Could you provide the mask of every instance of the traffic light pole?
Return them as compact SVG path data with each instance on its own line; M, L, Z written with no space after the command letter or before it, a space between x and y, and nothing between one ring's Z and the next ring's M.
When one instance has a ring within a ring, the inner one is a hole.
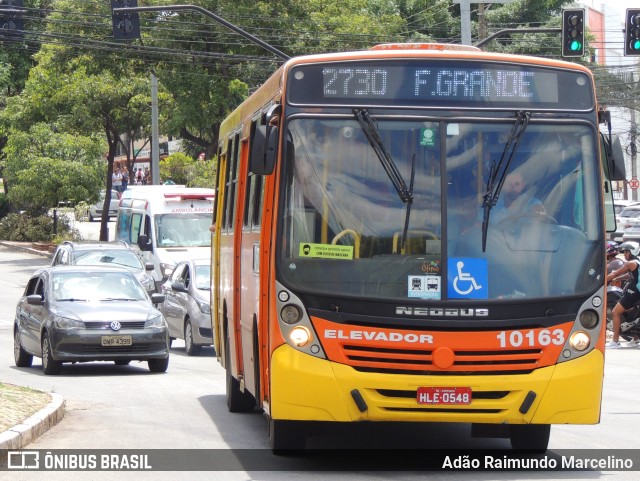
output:
M522 28L504 29L497 32L476 43L474 46L479 47L484 45L494 39L502 36L507 34L516 33L561 33L562 29L558 27L553 28Z
M131 7L113 8L113 14L124 14L140 12L148 12L190 10L195 10L213 19L224 26L230 29L274 54L287 61L290 57L272 46L234 25L228 22L222 18L201 7L192 5L167 5L165 6Z

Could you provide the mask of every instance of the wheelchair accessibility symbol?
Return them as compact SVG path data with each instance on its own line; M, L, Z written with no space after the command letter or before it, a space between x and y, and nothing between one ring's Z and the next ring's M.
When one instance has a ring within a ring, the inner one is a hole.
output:
M448 277L448 293L450 298L459 298L486 299L488 296L488 286L487 263L485 259L462 258L452 258L449 260Z

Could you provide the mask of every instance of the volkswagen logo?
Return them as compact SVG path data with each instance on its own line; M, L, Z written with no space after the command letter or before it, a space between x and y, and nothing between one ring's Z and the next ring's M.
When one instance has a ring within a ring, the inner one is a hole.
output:
M121 329L121 323L118 321L112 321L110 324L110 328L115 331L117 331Z

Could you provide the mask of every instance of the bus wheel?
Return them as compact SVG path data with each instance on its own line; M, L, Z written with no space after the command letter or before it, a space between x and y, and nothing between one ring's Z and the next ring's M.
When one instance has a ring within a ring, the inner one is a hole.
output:
M270 445L274 454L291 454L305 449L306 441L306 436L301 422L280 420L278 421L269 418L269 435Z
M226 400L229 412L246 412L251 411L255 408L256 402L254 397L246 389L243 393L240 389L240 384L238 380L234 378L231 372L230 352L229 350L230 342L227 336L225 343L225 366L226 372L225 376L226 384Z
M547 450L550 436L550 424L528 424L526 425L510 425L509 430L510 440L512 448L516 450L526 450L540 452L544 452Z

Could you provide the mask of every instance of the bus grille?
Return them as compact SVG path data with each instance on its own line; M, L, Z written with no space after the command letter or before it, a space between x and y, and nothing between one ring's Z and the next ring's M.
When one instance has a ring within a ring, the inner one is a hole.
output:
M344 345L343 352L349 364L357 371L396 374L431 375L466 375L507 374L524 374L529 373L540 366L539 362L542 356L542 349L511 349L484 351L456 350L453 364L445 370L439 368L433 364L433 350L392 349L366 346Z

